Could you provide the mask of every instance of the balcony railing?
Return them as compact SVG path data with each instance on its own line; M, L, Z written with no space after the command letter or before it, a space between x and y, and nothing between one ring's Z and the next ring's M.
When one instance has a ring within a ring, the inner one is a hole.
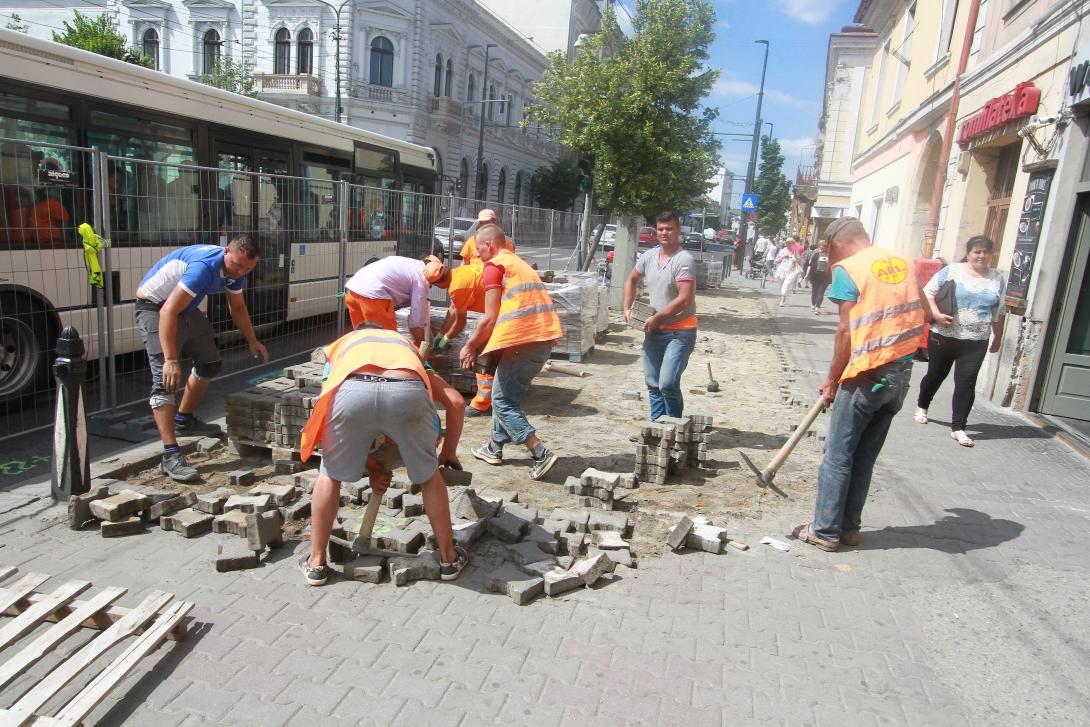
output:
M816 185L817 181L817 171L814 165L798 166L796 177L796 187L812 187Z
M354 98L370 101L403 106L409 106L409 93L407 89L367 83L356 83L349 86L349 95Z
M260 93L295 94L321 96L321 78L308 74L255 74L256 90Z

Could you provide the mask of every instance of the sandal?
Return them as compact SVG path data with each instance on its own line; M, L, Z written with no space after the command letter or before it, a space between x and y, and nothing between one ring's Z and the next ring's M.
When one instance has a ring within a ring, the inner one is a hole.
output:
M836 552L839 546L838 542L825 539L815 534L812 530L812 523L802 523L795 526L792 531L792 536L801 541L813 545L818 548L828 552Z
M914 417L914 421L918 424L927 424L929 420L928 417L928 413L927 409L921 408L917 408Z
M955 431L952 431L950 435L959 445L970 448L974 446L974 441L962 430Z

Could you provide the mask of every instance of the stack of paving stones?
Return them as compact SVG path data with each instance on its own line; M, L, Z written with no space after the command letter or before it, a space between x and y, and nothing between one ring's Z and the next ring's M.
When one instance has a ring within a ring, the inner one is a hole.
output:
M436 373L460 393L471 395L476 394L476 379L473 372L462 369L459 360L459 353L474 331L481 314L470 311L467 315L465 329L450 341L450 346L445 351L432 350L429 361ZM446 318L447 308L433 305L430 309L430 323L433 337L441 332ZM408 307L396 311L398 331L411 339L407 324L409 312Z
M564 483L565 491L578 497L580 506L608 510L614 510L615 492L620 489L632 490L638 488L638 482L635 474L603 472L593 468L587 468L579 478L569 476Z
M287 368L284 376L263 382L240 392L227 394L226 399L226 420L228 437L235 443L269 448L282 448L298 452L302 430L320 394L323 363L306 363Z
M571 357L579 361L593 349L598 329L598 325L600 297L597 273L569 272L563 278L555 277L553 283L546 283L545 287L553 301L561 323L562 335L556 342L553 349L553 354Z
M609 311L610 289L607 283L599 284L598 309L595 329L596 337L600 337L608 331L609 327Z
M690 467L703 468L708 458L708 432L713 425L713 416L705 414L692 414L682 418L662 417L655 421L643 424L637 438L635 476L641 482L664 484L668 475L680 475Z
M728 537L726 529L714 526L705 516L697 516L691 517L685 516L669 531L667 538L667 546L674 552L679 552L686 549L716 554L723 554L728 545L740 551L748 550L749 546L741 541L733 540Z

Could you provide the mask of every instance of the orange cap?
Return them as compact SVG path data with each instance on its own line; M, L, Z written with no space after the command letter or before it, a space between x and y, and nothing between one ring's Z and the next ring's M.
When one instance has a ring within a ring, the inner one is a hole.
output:
M495 210L485 208L480 211L477 217L478 222L482 222L497 221L497 216Z
M447 272L447 268L439 259L434 256L427 256L425 259L424 276L429 284L434 284L443 278Z

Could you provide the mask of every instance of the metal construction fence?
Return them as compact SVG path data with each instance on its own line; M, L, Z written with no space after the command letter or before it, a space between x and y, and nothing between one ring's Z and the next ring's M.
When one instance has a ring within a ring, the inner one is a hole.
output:
M268 348L271 361L288 360L334 339L347 326L341 296L346 279L371 260L393 254L417 258L436 253L455 265L467 232L482 208L492 208L519 249L539 248L542 267L568 268L582 221L579 214L440 195L354 185L343 180L306 178L248 169L243 158L232 168L212 168L111 156L90 149L0 138L0 440L52 424L56 392L50 369L56 339L64 326L73 325L83 338L89 364L85 389L88 412L110 412L147 399L151 374L133 309L140 278L161 258L175 248L198 243L224 245L238 234L252 235L262 248L259 263L246 281L243 298L260 341ZM225 295L212 295L202 306L218 334L223 376L261 367L236 329ZM84 222L93 230L87 247L78 229ZM435 288L433 299L444 303L446 295Z

